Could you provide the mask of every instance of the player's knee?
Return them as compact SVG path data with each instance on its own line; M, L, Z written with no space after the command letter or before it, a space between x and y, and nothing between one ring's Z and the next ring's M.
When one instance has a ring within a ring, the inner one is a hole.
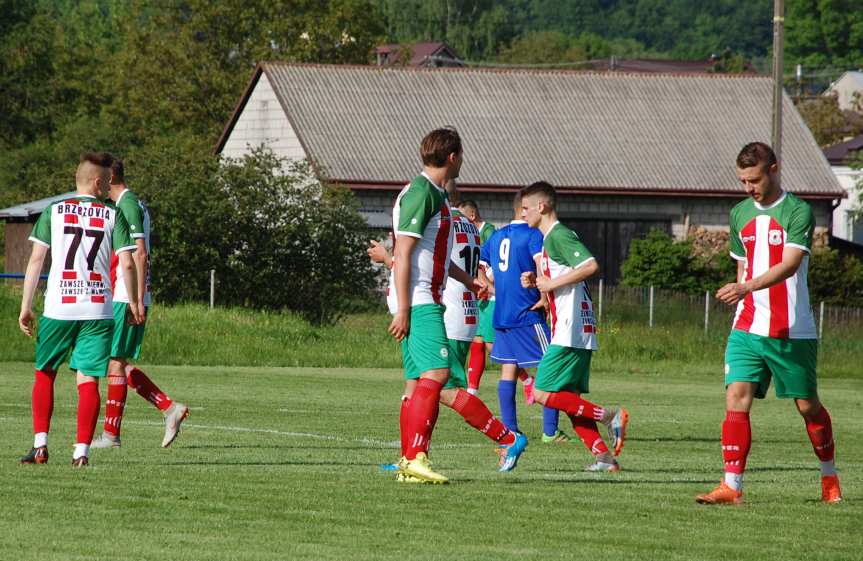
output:
M795 402L799 413L805 418L813 417L819 414L822 408L822 405L818 399L814 398L815 399L796 399Z
M534 388L533 393L534 398L536 402L540 403L541 405L545 405L548 399L549 393L538 389Z

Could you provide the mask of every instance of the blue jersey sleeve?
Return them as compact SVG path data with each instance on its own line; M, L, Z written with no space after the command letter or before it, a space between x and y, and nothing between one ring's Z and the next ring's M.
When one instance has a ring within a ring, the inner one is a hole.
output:
M486 266L491 266L490 251L490 244L492 243L492 239L490 238L482 244L480 252L480 263Z
M531 257L534 258L537 256L542 254L543 248L543 241L544 241L542 233L537 229L532 229L531 234L529 241L529 249L531 253Z

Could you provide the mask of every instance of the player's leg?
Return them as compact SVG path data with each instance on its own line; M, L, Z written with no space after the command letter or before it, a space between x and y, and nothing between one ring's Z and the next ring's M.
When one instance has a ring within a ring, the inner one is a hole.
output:
M612 453L600 435L598 429L597 422L601 422L612 429L614 437L613 449L619 452L622 448L625 437L628 414L624 408L617 409L605 408L583 399L580 395L589 391L589 372L592 352L588 350L551 345L540 363L537 373L534 391L537 401L548 407L563 411L569 416L575 432L595 457L595 461L587 469L591 471L618 471L619 467Z
M48 438L54 403L54 383L58 367L62 364L73 344L78 327L75 322L50 319L43 317L39 318L36 345L34 382L32 390L32 418L34 437L34 443L29 453L19 459L22 464L43 464L48 462Z
M726 414L721 429L721 440L724 468L724 477L720 485L710 492L696 497L696 501L702 504L735 504L741 502L743 493L743 478L747 459L751 446L750 411L755 398L764 398L772 377L764 359L764 350L761 346L760 340L745 332L734 330L729 337L725 355Z
M411 328L407 340L407 349L414 364L421 374L408 404L406 413L407 447L404 455L398 464L401 472L431 483L447 483L447 478L431 470L428 462L427 445L431 438L439 410L440 393L449 376L449 352L443 317L444 307L439 305L430 304L414 306L411 310Z
M517 382L518 365L514 363L501 363L501 377L498 384L498 397L501 419L506 427L510 430L515 432L519 432L517 417L516 401L515 398ZM501 336L497 341L501 341Z
M474 394L478 393L480 381L485 369L486 359L486 345L482 336L476 335L471 343L470 347L468 369L468 392Z
M797 409L803 419L814 451L820 462L821 474L822 500L831 503L840 502L842 498L835 462L835 446L833 436L831 416L819 399L817 389L817 340L771 340L767 360L773 374L777 396L781 398L793 398Z
M108 368L114 324L112 320L88 320L80 322L80 328L75 341L69 366L78 373L76 377L78 394L77 429L72 461L72 466L79 467L88 465L89 450L98 420L100 408L99 379L106 377Z
M534 378L523 368L518 370L517 378L522 382L522 387L525 399L526 405L532 405L535 401L533 394L533 386Z
M93 440L90 447L95 449L121 447L120 431L127 394L127 381L125 371L127 364L124 358L111 358L108 365L107 386L107 395L105 405L105 412L103 428L103 432ZM117 328L115 323L115 342ZM111 355L114 355L114 348Z
M175 401L166 394L140 369L130 363L125 369L127 383L142 397L161 411L165 420L165 431L161 447L169 447L180 431L181 423L189 416L189 409L185 404ZM137 335L136 350L131 358L137 358L143 336L145 325L139 326L130 326Z

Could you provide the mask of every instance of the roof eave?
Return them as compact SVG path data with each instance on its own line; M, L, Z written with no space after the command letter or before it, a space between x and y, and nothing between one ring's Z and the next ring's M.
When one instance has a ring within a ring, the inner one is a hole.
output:
M256 66L252 76L230 118L223 130L214 149L214 154L219 155L223 149L226 142L244 109L263 71L264 62L259 62Z

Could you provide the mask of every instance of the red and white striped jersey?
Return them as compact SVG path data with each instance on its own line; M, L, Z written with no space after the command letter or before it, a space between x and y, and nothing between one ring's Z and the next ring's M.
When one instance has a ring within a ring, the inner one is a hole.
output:
M478 326L478 311L476 295L462 283L451 277L447 282L443 297L446 310L444 315L447 337L454 340L465 341L472 341ZM455 209L451 208L453 236L452 249L450 255L453 262L474 278L476 277L480 259L480 233L478 228L469 220Z
M42 212L29 238L34 243L49 247L51 251L51 263L44 304L44 316L52 319L65 320L113 319L111 284L109 276L112 250L117 253L134 250L135 246L130 237L127 221L114 207L89 196L77 196L54 204Z
M444 190L432 182L425 174L421 174L404 187L397 197L393 211L393 222L396 239L400 236L409 236L419 239L411 255L411 306L426 304L443 304L443 294L447 281L453 240L452 219ZM394 284L389 291L388 297L391 310L398 308Z
M552 337L551 344L581 349L597 350L596 327L591 297L585 281L583 281L575 284L569 284L547 293L549 308ZM549 278L554 279L584 265L594 258L575 233L557 221L544 236L541 264L543 274Z
M794 247L806 253L796 273L787 279L773 286L747 294L738 304L732 328L767 337L799 339L814 339L818 337L809 300L808 277L809 256L815 223L810 205L792 194L783 192L778 200L769 206L763 206L751 199L744 200L733 208L730 215L730 251L732 258L745 263L744 282L764 274L770 268L781 263L784 247Z

